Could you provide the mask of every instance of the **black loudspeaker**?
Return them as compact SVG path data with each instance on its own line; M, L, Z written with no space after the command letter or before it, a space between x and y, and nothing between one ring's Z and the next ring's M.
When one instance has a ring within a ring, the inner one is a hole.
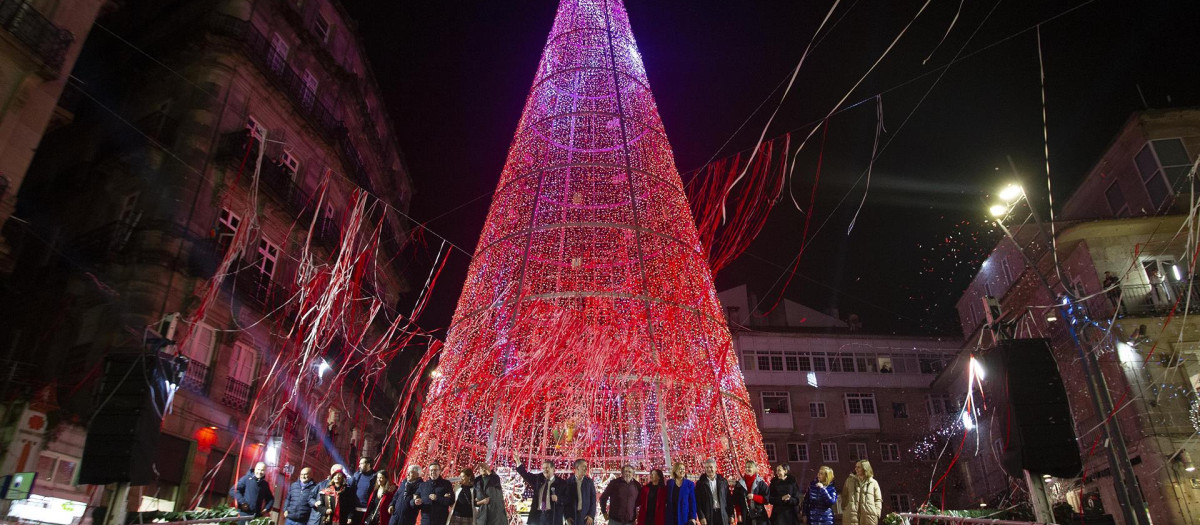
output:
M171 363L149 352L119 352L106 356L100 391L96 399L97 407L88 429L80 468L79 483L96 485L123 482L133 485L145 485L154 481L153 465L159 442L162 409L174 381L170 369Z
M1019 339L1003 341L984 354L982 361L985 371L985 395L991 414L991 436L993 443L999 441L998 448L1002 469L1011 476L1021 478L1026 470L1038 475L1047 474L1063 478L1077 477L1083 468L1068 398L1048 339Z

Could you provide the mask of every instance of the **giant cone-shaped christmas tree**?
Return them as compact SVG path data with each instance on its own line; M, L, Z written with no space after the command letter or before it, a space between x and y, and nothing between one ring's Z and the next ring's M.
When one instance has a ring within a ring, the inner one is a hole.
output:
M470 268L437 371L427 393L409 462L423 464L436 459L459 467L487 457L507 465L515 453L534 465L549 457L561 466L575 458L588 458L595 467L616 468L627 462L641 468L662 467L670 461L684 461L694 472L705 458L713 457L729 472L743 459L765 460L764 449L705 256L623 4L620 0L562 0L546 45Z

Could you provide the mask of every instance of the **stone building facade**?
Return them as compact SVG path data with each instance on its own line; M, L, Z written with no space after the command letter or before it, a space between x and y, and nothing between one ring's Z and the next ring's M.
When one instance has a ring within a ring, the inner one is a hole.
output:
M982 299L990 295L998 300L1006 320L1016 321L1016 337L1049 337L1068 395L1087 479L1051 479L1050 496L1081 510L1086 500L1094 497L1119 524L1123 521L1099 424L1108 415L1095 413L1076 345L1053 305L1063 300L1058 294L1069 287L1079 299L1071 304L1095 323L1078 326L1082 344L1095 352L1117 410L1112 416L1118 421L1134 472L1153 523L1194 523L1200 520L1200 480L1190 459L1200 454L1190 416L1200 385L1200 334L1191 315L1200 309L1200 288L1194 287L1194 244L1188 242L1186 219L1190 190L1186 175L1200 154L1200 109L1148 110L1132 115L1057 215L1055 246L1062 273L1056 270L1048 239L1032 223L1014 230L1014 235L1037 268L1028 267L1016 245L1007 239L997 245L957 304L966 344L960 360L976 350L986 323ZM996 463L992 451L1003 444L984 421L979 426L982 454L968 454L962 465L973 498L1010 490L1011 482ZM953 366L938 381L938 387L959 396L966 391L965 366ZM1052 297L1036 274L1040 271L1057 293ZM1106 271L1121 281L1105 283ZM1111 335L1104 333L1111 320Z
M826 464L834 470L839 491L859 458L869 460L882 489L884 513L912 511L929 498L942 503L943 490L931 494L930 488L948 466L950 457L937 457L946 437L938 433L959 415L958 401L931 389L931 382L956 353L962 342L951 338L876 335L854 330L838 319L786 300L778 309L787 313L772 317L759 316L744 286L719 293L732 327L735 347L771 464L786 463L803 484L814 479L818 468ZM958 509L965 504L957 477L951 476L945 483L945 504Z
M74 64L104 1L98 0L2 0L0 4L0 92L4 98L0 105L0 225L4 225L12 214L16 203L16 196L41 139L57 109L57 104ZM13 262L11 241L7 237L4 230L0 228L0 273L11 271Z
M340 398L351 400L248 421L250 409L277 351L305 244L319 261L335 255L356 191L379 197L365 222L380 225L378 259L362 297L376 297L393 313L408 287L403 266L407 227L402 218L413 191L382 97L349 18L337 2L328 0L245 0L162 2L135 0L115 6L99 19L111 34L93 35L82 54L60 106L54 131L45 138L19 194L17 208L27 223L8 229L18 236L17 263L4 291L3 356L29 380L9 393L15 404L48 385L57 398L51 414L69 428L82 429L99 401L94 397L105 356L118 351L152 351L147 341L173 340L202 303L210 279L239 228L255 232L203 317L179 351L191 361L164 422L156 458L157 483L129 491L128 509L210 507L224 501L231 483L257 460L266 460L278 502L301 466L311 466L321 480L333 462L353 463L356 455L377 453L386 423L368 415L368 407L390 415L399 394L385 383L367 406L357 403L360 384L348 379ZM81 444L59 455L78 465ZM103 506L105 500L92 492L86 503ZM48 451L55 441L51 435L41 449Z

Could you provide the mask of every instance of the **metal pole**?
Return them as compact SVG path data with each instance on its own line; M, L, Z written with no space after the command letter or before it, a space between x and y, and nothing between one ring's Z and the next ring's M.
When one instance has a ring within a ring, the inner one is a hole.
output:
M1036 521L1047 523L1053 523L1054 519L1051 505L1047 496L1044 479L1035 473L1032 473L1028 470L1024 470L1024 474L1025 480L1030 490L1030 502L1033 508Z

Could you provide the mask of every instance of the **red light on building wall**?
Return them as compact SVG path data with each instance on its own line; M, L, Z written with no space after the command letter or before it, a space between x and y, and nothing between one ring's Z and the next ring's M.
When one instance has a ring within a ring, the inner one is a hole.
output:
M197 450L204 452L210 452L213 445L217 442L218 438L215 426L210 426L208 427L202 427L196 430L193 437L194 437L197 443Z

